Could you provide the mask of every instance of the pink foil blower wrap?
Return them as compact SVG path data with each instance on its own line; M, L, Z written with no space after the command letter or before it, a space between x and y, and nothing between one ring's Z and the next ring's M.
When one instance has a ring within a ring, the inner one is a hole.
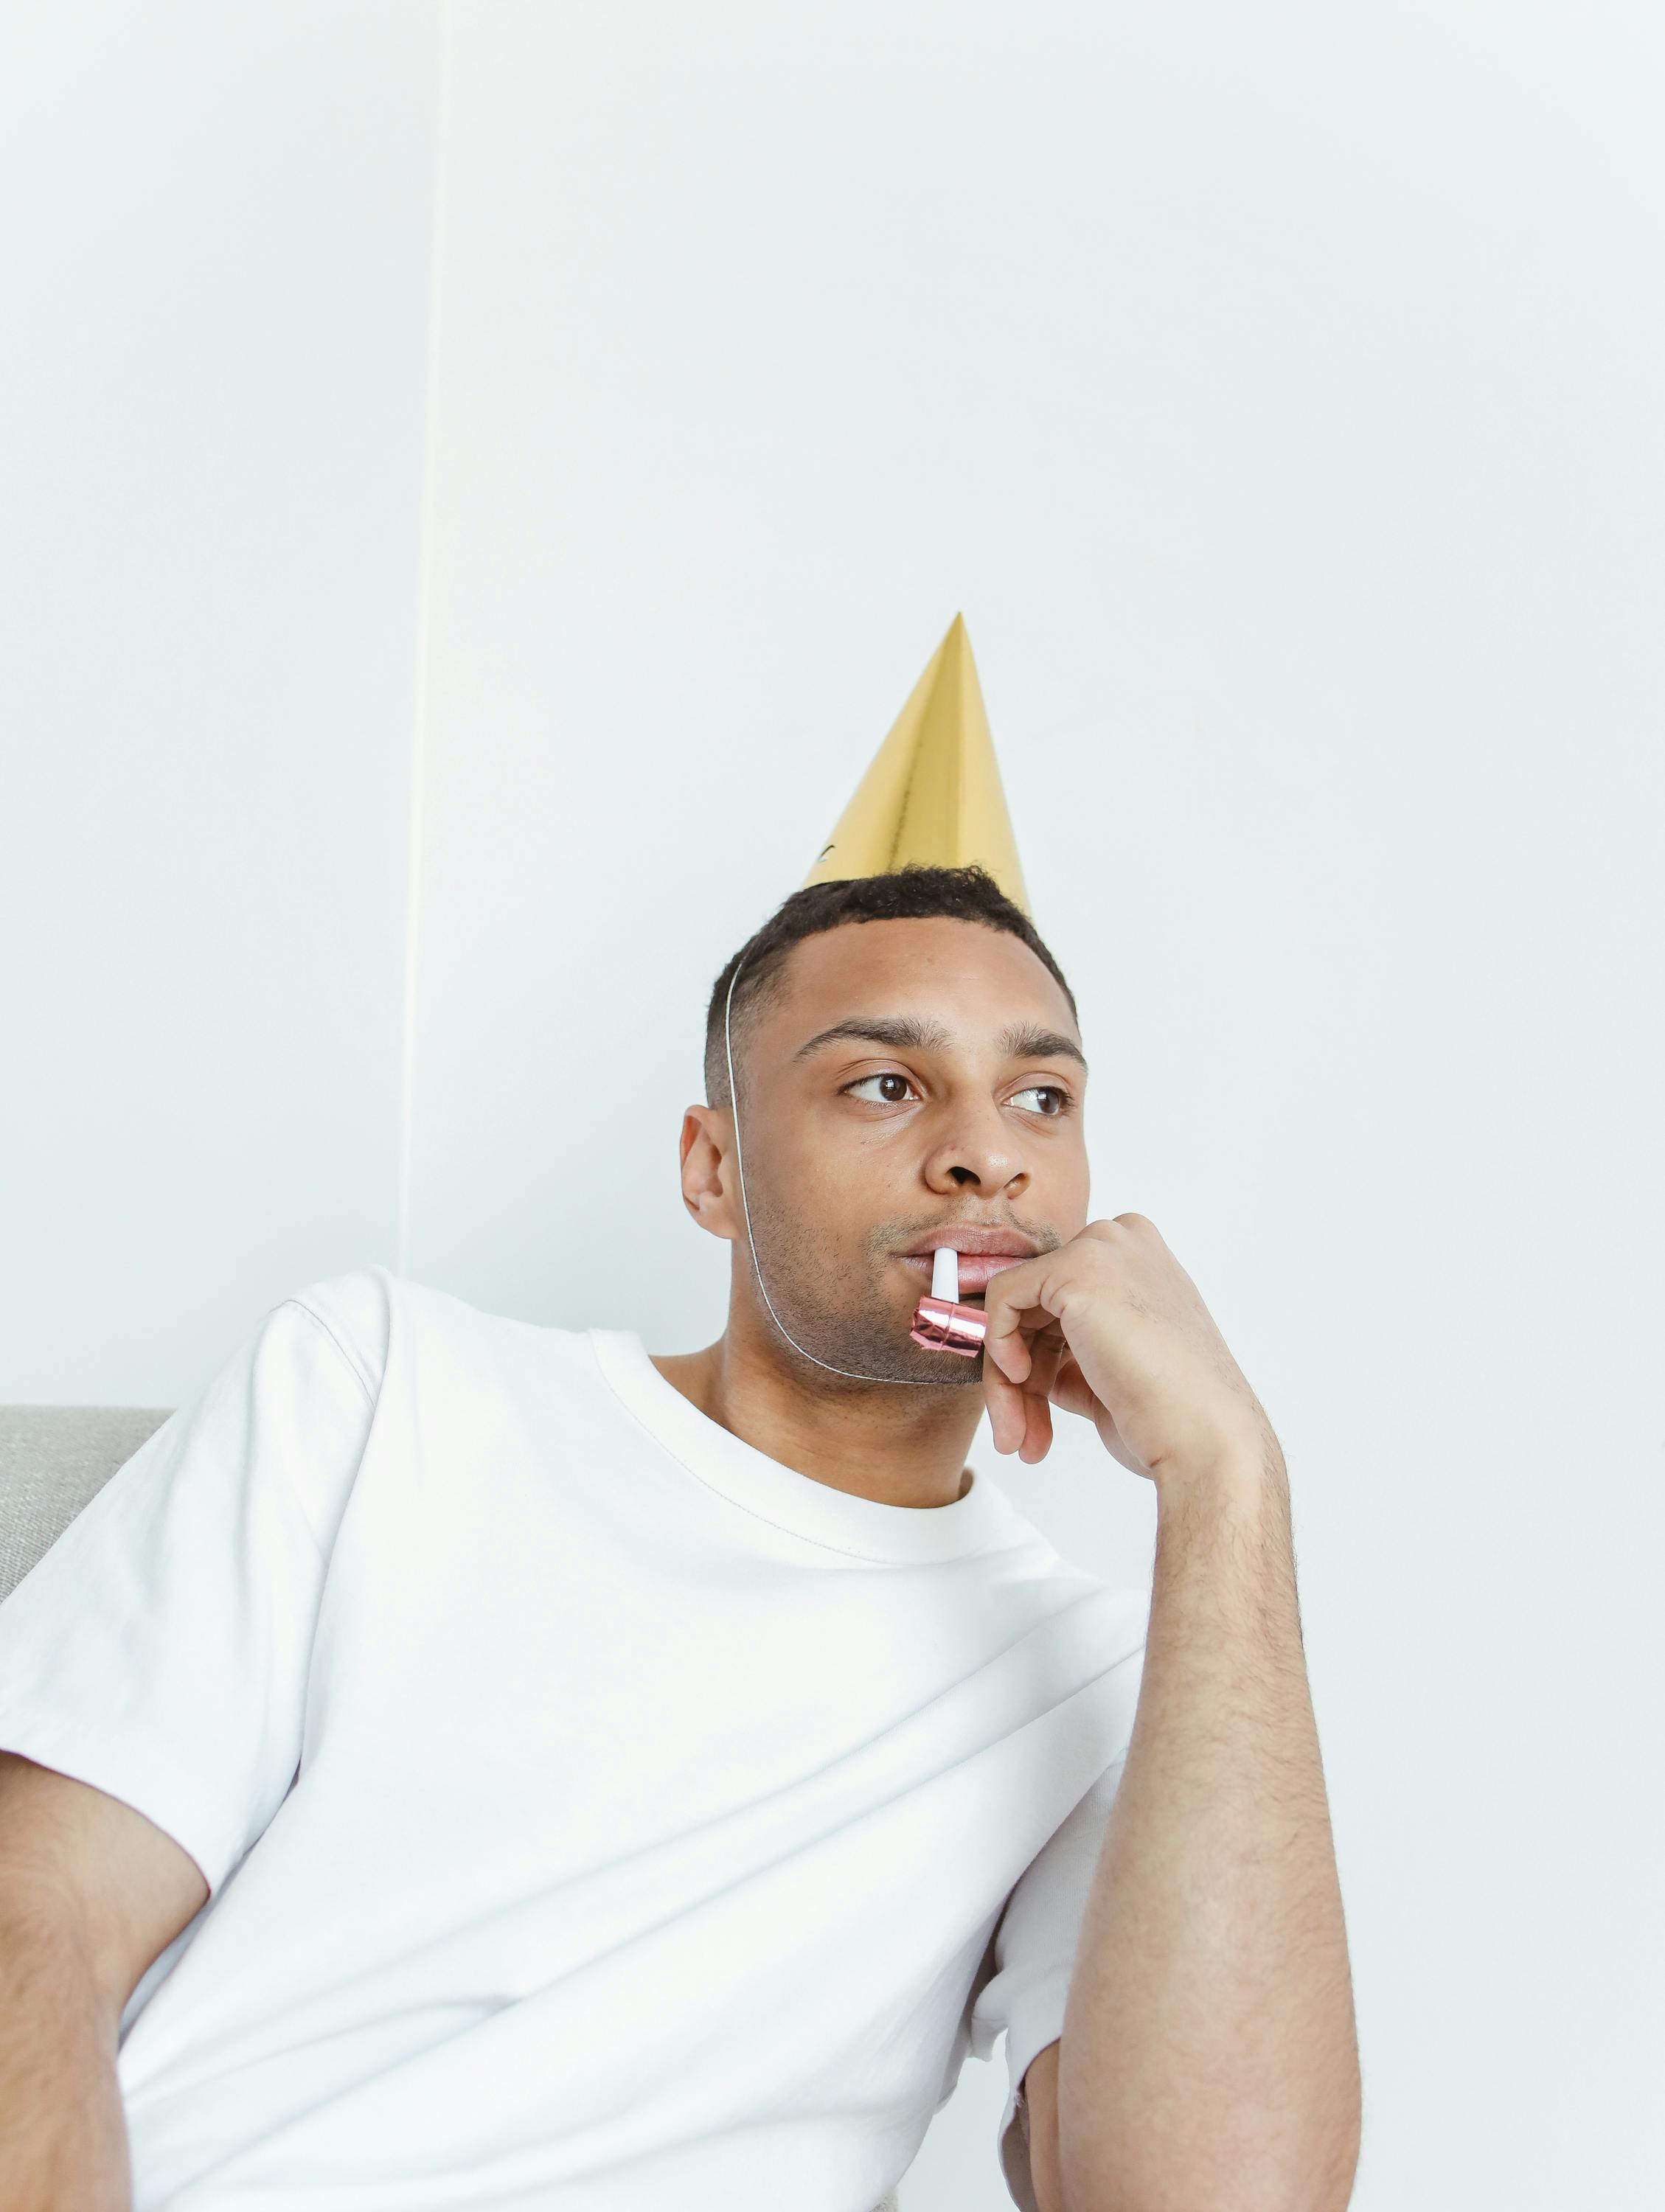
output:
M929 1296L920 1299L910 1333L913 1340L927 1348L946 1351L975 1358L982 1350L988 1324L984 1311Z

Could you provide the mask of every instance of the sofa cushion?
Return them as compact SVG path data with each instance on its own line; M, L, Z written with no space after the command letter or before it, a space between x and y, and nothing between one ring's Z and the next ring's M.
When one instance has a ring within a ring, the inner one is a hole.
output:
M167 1419L171 1409L102 1407L0 1405L0 1599L9 1593L111 1477Z

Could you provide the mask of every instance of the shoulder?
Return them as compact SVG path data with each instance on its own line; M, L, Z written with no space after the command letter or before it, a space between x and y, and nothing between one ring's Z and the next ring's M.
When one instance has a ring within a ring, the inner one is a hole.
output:
M398 1273L380 1263L368 1263L301 1285L268 1311L261 1327L298 1328L314 1335L320 1346L331 1340L341 1360L352 1369L373 1403L379 1397L392 1360L413 1360L443 1374L447 1360L474 1375L484 1370L510 1377L519 1364L542 1370L562 1364L577 1371L594 1367L591 1333L561 1330L478 1306L454 1293Z
M378 1396L386 1373L396 1308L414 1286L379 1263L369 1263L301 1285L273 1306L262 1319L261 1328L299 1328L304 1334L333 1344L339 1358L353 1370L372 1401Z

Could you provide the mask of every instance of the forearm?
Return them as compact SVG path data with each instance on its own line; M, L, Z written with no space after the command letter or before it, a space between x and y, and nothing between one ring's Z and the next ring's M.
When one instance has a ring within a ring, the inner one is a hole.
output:
M1350 1972L1326 1796L1298 1623L1286 1480L1274 1449L1266 1464L1162 1485L1150 1623L1136 1724L1084 1919L1060 2044L1057 2085L1060 2166L1066 2212L1338 2212L1350 2197L1358 2148L1359 2089Z
M11 1888L0 1898L0 2203L10 2212L131 2212L131 2190L126 2136L116 2070L116 2021L84 1942L41 1901Z

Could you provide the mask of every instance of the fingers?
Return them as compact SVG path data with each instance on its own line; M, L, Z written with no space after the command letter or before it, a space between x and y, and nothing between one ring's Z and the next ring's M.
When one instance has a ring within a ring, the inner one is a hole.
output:
M1047 1254L1003 1272L989 1284L983 1303L988 1325L984 1344L983 1382L995 1449L1033 1465L1047 1456L1054 1437L1050 1396L1067 1348L1048 1296L1056 1297L1058 1270L1054 1255Z
M1027 1415L1024 1402L1024 1393L985 1358L983 1369L983 1383L992 1437L996 1451L1007 1455L1018 1448L1027 1431Z
M984 1309L988 1323L984 1348L986 1358L1014 1383L1027 1379L1031 1360L1030 1338L1056 1318L1056 1306L1050 1301L1057 1296L1057 1255L1042 1254L994 1277L984 1294Z
M1036 1464L1046 1456L1050 1448L1053 1432L1050 1401L1044 1395L1025 1392L1024 1396L1026 1420L1025 1434L1018 1451L1020 1460L1026 1464Z
M1030 1352L1029 1372L1021 1384L1014 1382L985 1359L983 1370L985 1396L995 1449L1008 1455L1014 1452L1027 1464L1044 1459L1051 1445L1053 1432L1050 1396L1058 1372L1063 1346L1044 1340Z
M1044 1393L1013 1384L985 1364L984 1384L992 1437L996 1450L1007 1456L1015 1452L1023 1462L1033 1464L1045 1457L1050 1448L1053 1435L1050 1402Z

